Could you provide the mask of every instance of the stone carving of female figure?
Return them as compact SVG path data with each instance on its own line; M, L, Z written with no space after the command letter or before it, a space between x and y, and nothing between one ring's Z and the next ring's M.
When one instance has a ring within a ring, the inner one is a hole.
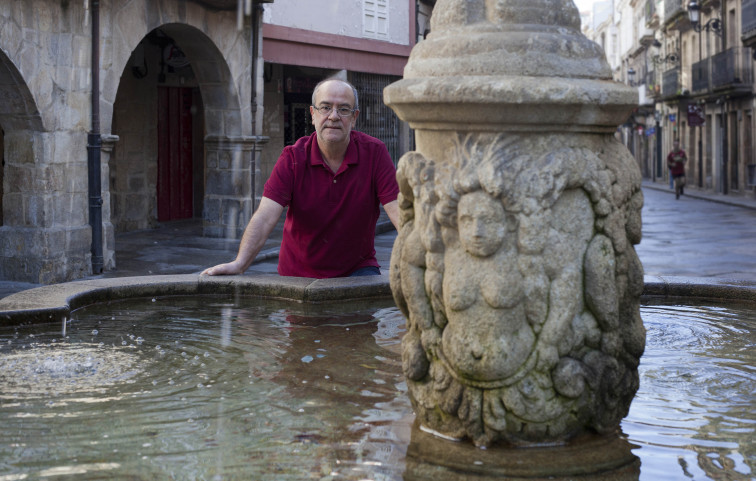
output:
M409 322L402 344L403 367L416 413L423 428L449 438L470 438L481 447L499 441L525 444L547 440L561 442L584 432L609 433L626 413L638 384L637 366L646 338L637 308L642 285L642 268L631 245L639 241L642 198L637 181L621 188L613 181L626 173L626 152L602 140L604 158L571 143L586 141L567 136L555 140L553 145L542 145L529 136L505 136L472 136L461 140L450 162L437 162L418 153L406 154L398 168L404 220L392 258L392 290Z
M456 274L444 276L443 293L448 323L443 332L441 352L452 371L474 384L492 381L501 383L515 375L526 362L533 350L536 337L525 316L523 280L517 265L516 217L506 214L500 201L481 189L461 196L457 209L458 245L447 248L445 259L445 270Z

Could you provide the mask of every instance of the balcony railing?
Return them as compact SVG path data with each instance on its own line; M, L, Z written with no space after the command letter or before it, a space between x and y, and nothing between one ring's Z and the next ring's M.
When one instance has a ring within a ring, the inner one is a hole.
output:
M663 73L662 78L662 83L661 96L664 98L674 97L679 93L680 89L679 76L679 72L677 68L673 68L668 70Z
M711 83L710 78L711 70L710 66L711 60L709 57L693 64L691 69L692 83L692 89L693 93L700 93L709 92Z
M657 74L657 70L650 70L646 76L646 85L649 97L657 98L661 92L661 87L658 81Z
M756 29L756 0L742 0L741 26L741 30L744 35L748 34Z
M683 11L683 4L682 0L664 0L664 21L665 23L670 19L677 15Z
M711 57L711 83L712 89L724 89L728 88L741 89L750 89L753 82L753 63L751 57L751 49L746 47L734 47L717 54Z

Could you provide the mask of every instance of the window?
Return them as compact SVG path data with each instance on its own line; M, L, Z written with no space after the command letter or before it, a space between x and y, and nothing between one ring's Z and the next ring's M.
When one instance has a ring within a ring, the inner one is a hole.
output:
M349 72L349 79L359 93L359 99L360 113L356 129L382 140L386 145L395 164L397 163L401 155L400 137L401 123L393 111L383 103L383 91L386 86L401 79L401 77L355 72Z
M388 40L388 29L389 19L388 0L363 0L363 37L385 40Z

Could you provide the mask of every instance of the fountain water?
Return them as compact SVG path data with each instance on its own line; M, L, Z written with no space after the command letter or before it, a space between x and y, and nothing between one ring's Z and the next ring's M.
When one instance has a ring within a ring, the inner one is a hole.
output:
M755 338L752 304L708 302L694 307L649 300L642 313L651 338L640 369L641 387L619 435L586 436L560 447L478 449L470 443L449 442L418 429L401 366L401 340L406 332L404 317L386 296L366 302L346 302L368 288L388 287L384 284L332 284L329 304L300 303L304 296L281 300L281 291L295 292L291 284L274 286L273 278L238 278L231 282L186 288L190 275L151 284L146 277L131 291L101 282L88 282L89 290L68 298L73 306L107 299L72 311L64 334L57 323L31 324L16 322L0 331L0 480L75 476L79 479L309 479L345 480L506 479L724 479L748 479L755 472L752 440ZM56 286L35 290L40 302L65 286ZM690 286L663 286L666 295L690 291ZM134 288L134 278L120 281ZM173 295L181 284L184 296ZM214 290L221 295L200 295Z

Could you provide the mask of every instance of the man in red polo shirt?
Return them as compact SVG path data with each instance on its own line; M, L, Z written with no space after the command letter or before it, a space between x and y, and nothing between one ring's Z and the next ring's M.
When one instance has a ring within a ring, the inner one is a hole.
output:
M357 92L350 83L337 79L327 79L316 86L313 93L313 105L310 109L316 132L284 148L265 187L259 207L246 227L235 261L206 269L202 274L216 275L241 274L249 267L263 246L283 211L287 207L278 267L279 275L320 278L381 274L375 257L374 238L380 203L397 229L399 216L397 200L398 191L395 169L385 145L377 139L353 130L359 114Z

